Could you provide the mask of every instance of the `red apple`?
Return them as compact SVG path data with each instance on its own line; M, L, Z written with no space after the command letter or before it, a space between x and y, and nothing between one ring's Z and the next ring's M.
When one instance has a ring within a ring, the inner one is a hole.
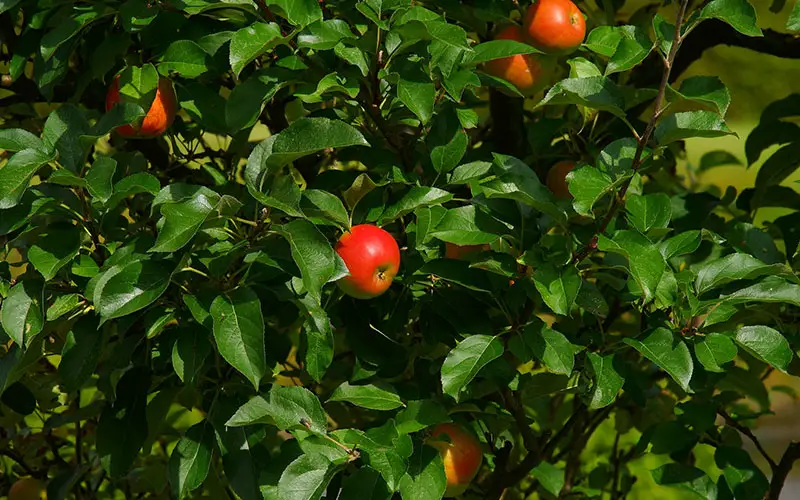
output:
M340 238L336 245L336 250L348 268L350 275L340 279L337 283L346 294L359 299L368 299L376 297L384 293L390 286L394 277L398 271L400 263L400 254L398 245L394 238L386 231L376 226L366 224L353 227Z

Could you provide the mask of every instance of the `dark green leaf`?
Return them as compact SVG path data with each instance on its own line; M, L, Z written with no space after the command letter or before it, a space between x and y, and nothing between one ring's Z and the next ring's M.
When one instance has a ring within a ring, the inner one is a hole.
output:
M612 26L598 26L591 31L585 41L584 46L591 51L604 56L609 57L613 56L622 37L621 31Z
M332 326L327 314L320 304L318 299L308 294L298 301L304 313L305 321L303 325L303 332L306 338L305 369L315 380L321 381L333 360L334 350L334 339ZM336 253L335 256L345 270L346 267Z
M560 495L565 483L565 471L546 461L542 461L531 471L535 477L546 491L557 497Z
M447 411L444 406L426 398L425 400L419 400L409 401L404 409L396 415L397 431L402 434L410 434L434 425L450 421Z
M264 335L264 320L259 298L250 288L240 287L232 291L219 296L212 302L210 311L213 321L213 331L218 349L223 358L250 381L256 390L267 369Z
M614 28L619 35L619 40L611 57L606 68L605 75L607 76L615 73L629 70L640 63L645 59L652 49L653 45L646 30L636 26L619 26Z
M54 321L66 314L75 310L83 301L81 295L76 293L70 293L72 294L58 295L53 302L47 309L46 317L47 321Z
M119 7L119 16L123 26L127 32L132 32L139 31L149 25L156 17L160 11L159 5L151 3L146 0L127 0Z
M8 336L18 345L24 349L29 345L31 340L42 331L45 320L45 303L43 282L32 279L25 279L14 285L2 302L0 310L0 323Z
M465 206L448 210L435 229L430 235L440 240L462 246L467 245L474 245L491 243L497 239L499 234L505 234L504 228L500 222L479 210L473 205Z
M263 108L263 104L273 98L279 90L291 84L294 73L278 67L270 67L256 72L240 84L235 86L228 98L225 109L226 121L229 132L233 134L243 129L254 125Z
M317 50L328 50L334 48L338 43L344 39L352 39L356 38L346 21L339 19L335 19L316 22L308 26L301 32L297 35L297 45L300 47L305 47Z
M45 232L40 235L28 251L28 258L31 263L42 275L47 282L53 279L58 271L67 264L77 255L80 248L82 232L78 227L72 224L55 224L46 228Z
M694 367L689 349L681 338L676 336L669 330L665 328L657 328L640 339L624 338L625 342L630 345L669 374L685 391L689 392L689 383L692 377Z
M454 195L439 188L430 187L414 186L396 203L388 207L381 216L378 221L378 225L383 225L414 211L420 207L440 205L452 199Z
M42 150L29 148L15 153L0 170L0 209L7 209L16 206L20 201L32 177L42 166L55 159L57 155Z
M278 495L281 500L317 500L321 498L329 482L337 471L337 467L326 457L320 454L309 455L305 454L293 461L282 473L278 486Z
M416 446L414 455L410 457L408 470L400 482L400 490L402 498L420 500L438 500L442 498L448 485L441 456L436 449L425 445Z
M400 79L397 86L398 99L412 112L416 115L423 124L427 124L432 119L436 95L436 89L434 84L430 82L424 82Z
M618 253L628 258L628 266L632 277L641 289L646 303L653 298L665 268L665 261L658 248L643 236L633 231L623 230L618 232L610 239L601 234L598 243L598 248L604 251Z
M457 167L467 150L469 139L462 127L456 110L450 106L437 114L427 138L431 161L436 171L440 173L448 172Z
M582 282L581 278L577 270L574 266L569 266L565 268L559 269L551 264L546 264L535 270L533 278L534 284L545 302L556 314L568 316L574 304L580 290Z
M715 109L723 118L726 115L731 99L730 93L722 81L717 76L694 76L684 80L681 84L680 88L677 92L670 88L671 91L676 94L678 98L694 101L709 105Z
M335 272L336 266L333 249L323 234L310 222L303 220L296 220L280 227L279 231L290 244L293 258L301 272L306 290L315 301L319 303L322 286L329 281Z
M25 149L33 149L44 150L44 144L41 139L26 130L17 128L0 129L0 148L9 152L14 152L21 151Z
M212 346L208 339L205 331L198 331L188 330L182 332L178 339L173 346L171 359L173 368L180 379L186 384L192 384L200 372L206 357L212 352Z
M709 111L691 111L672 114L662 120L656 128L655 137L659 144L664 145L672 142L691 138L702 137L711 138L734 134L727 126L724 121L717 113Z
M537 320L512 337L509 347L516 356L526 362L535 359L541 360L552 373L570 375L574 367L574 351L572 345L563 334L546 326L542 321Z
M148 426L146 413L147 395L150 388L150 375L143 367L135 367L125 372L115 388L117 397L113 404L106 407L100 417L96 432L96 442L97 450L102 466L111 477L118 478L127 473L137 456L148 435Z
M341 493L338 500L389 500L392 494L389 490L387 484L376 470L366 466L360 468L344 479Z
M307 216L314 217L320 217L328 220L343 228L347 228L350 224L347 212L341 200L336 196L326 191L314 189L308 189L302 193L306 203L301 204L303 211Z
M238 30L232 37L230 43L230 51L229 62L234 73L237 77L246 66L261 55L267 52L276 46L284 42L279 26L274 23L266 23L256 22L250 26Z
M795 4L786 23L786 29L790 31L795 32L800 31L800 4L796 3ZM0 13L2 10L0 8Z
M169 203L160 208L165 221L159 232L155 243L149 252L175 252L187 244L210 218L215 215L220 216L235 214L242 205L237 199L227 195L220 197L212 192L198 191L191 199L177 203Z
M769 265L747 254L735 253L730 255L705 263L696 270L695 290L700 294L733 281L754 279L760 276L779 273L786 270L783 265Z
M702 241L702 233L698 229L681 233L671 238L666 240L658 246L665 260L692 253L698 249Z
M668 486L693 493L693 498L698 498L704 500L716 500L718 493L716 483L701 470L694 467L676 463L669 463L651 471L652 477L656 484L663 486Z
M612 403L616 398L619 391L623 386L625 379L614 367L614 363L615 355L609 355L603 356L593 353L586 353L590 362L595 382L594 387L589 405L589 409L597 409L605 407Z
M461 392L485 365L502 355L504 350L502 342L498 338L485 335L473 335L462 341L453 349L449 353L443 364L441 372L441 379L443 391L458 401Z
M361 407L376 410L392 410L404 405L402 402L395 389L387 384L378 383L363 385L351 385L346 381L334 390L328 401L345 401Z
M537 49L523 42L512 40L493 40L481 43L473 47L473 52L464 58L461 64L479 64L491 60L509 57L516 55L529 54L539 52Z
M76 35L89 24L101 17L109 14L113 11L102 5L98 5L90 7L76 8L72 14L65 16L57 26L42 37L41 44L41 55L45 61L51 58L58 47L69 40Z
M625 100L621 91L613 81L604 77L589 77L587 78L569 78L555 84L537 106L573 104L603 111L607 111L619 117L624 117Z
M190 40L177 40L170 45L165 52L159 59L158 69L162 74L167 75L171 72L177 72L181 77L190 79L196 78L204 73L208 70L208 63L209 55L197 44Z
M232 417L225 424L229 426L241 426L259 423L270 423L282 430L307 429L319 434L324 434L327 429L327 418L319 401L313 393L302 387L282 387L275 384L266 396L256 396L240 407Z
M701 157L700 164L697 169L697 173L702 172L721 166L743 165L739 159L728 151L720 150L707 152Z
M192 491L200 487L207 477L210 468L214 446L214 433L213 428L208 422L202 421L189 428L173 450L169 460L169 479L173 490L177 498L182 498Z
M749 36L762 36L762 32L758 26L756 12L750 3L746 0L713 0L702 9L699 20L713 18L719 19L729 24L738 31L743 34Z
M735 334L734 340L742 347L763 361L786 373L790 362L794 356L793 351L785 337L778 331L766 326L761 325L759 326L745 326L738 329Z
M781 148L766 160L759 170L756 179L756 187L761 189L780 184L800 167L800 142L793 142Z
M322 19L322 11L318 2L314 0L270 0L266 3L271 6L276 7L281 15L286 17L287 20L298 28L302 28L321 19Z
M736 357L738 351L733 341L728 337L724 335L716 333L711 333L703 337L699 337L695 343L695 353L698 360L704 366L706 370L714 372L724 372L722 365L731 361Z
M113 179L117 166L117 161L110 157L102 156L96 159L85 175L86 186L92 198L104 203L112 196L114 188L113 183Z
M96 311L106 320L121 317L145 308L159 298L167 288L170 282L171 266L163 261L142 259L126 262L112 266L96 277L97 281L93 293L93 301Z
M650 229L667 227L672 215L672 209L670 197L663 193L657 193L648 195L631 195L626 198L625 207L628 216L628 220L631 225L641 233L646 234Z

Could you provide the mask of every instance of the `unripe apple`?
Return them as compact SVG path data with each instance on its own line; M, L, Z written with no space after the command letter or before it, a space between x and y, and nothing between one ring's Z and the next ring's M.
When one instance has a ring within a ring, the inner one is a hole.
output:
M455 497L462 494L468 487L480 468L483 457L479 441L468 431L457 424L445 423L436 426L433 430L429 444L438 450L443 459L447 482L445 497Z
M445 247L445 257L449 259L464 260L469 260L474 255L478 253L491 250L489 244L473 245L465 245L461 246L452 243L446 242Z
M40 500L46 497L44 484L37 479L30 477L26 477L20 479L13 483L9 491L8 498L10 500Z
M124 125L116 128L117 132L124 137L150 138L162 135L174 120L177 108L177 100L172 83L168 78L160 77L155 97L142 123L137 128L130 125ZM106 112L110 111L122 98L119 89L119 76L117 76L110 86L106 96Z
M359 299L368 299L376 297L384 293L390 286L394 277L398 271L400 263L400 254L397 242L388 232L374 225L363 224L354 226L341 237L336 245L336 251L343 260L349 271L350 275L340 279L337 284L346 294Z
M484 70L491 75L505 80L513 84L523 95L530 96L544 86L545 74L543 62L538 54L521 54L487 61L484 66ZM503 29L494 39L499 40L512 40L520 42L525 42L524 34L522 28L515 25Z
M578 7L570 0L536 0L527 10L523 25L525 34L530 44L544 52L550 54L566 54L574 51L583 43L586 29L584 16Z
M546 185L554 194L557 199L569 199L573 197L568 188L566 177L576 166L575 162L570 160L565 160L559 162L552 166L548 172L546 180Z

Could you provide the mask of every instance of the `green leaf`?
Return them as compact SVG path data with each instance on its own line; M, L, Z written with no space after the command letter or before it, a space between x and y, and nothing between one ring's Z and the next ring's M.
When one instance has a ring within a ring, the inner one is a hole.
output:
M539 52L537 49L525 43L513 40L492 40L472 46L473 52L467 55L462 62L463 65L470 64L477 65L492 60L520 55L535 53Z
M16 128L0 129L0 148L9 152L17 152L26 149L45 150L44 144L40 138L29 132L23 129Z
M728 295L724 295L720 298L727 304L735 304L753 302L776 303L784 302L793 305L800 306L800 286L788 283L781 278L773 277L768 277L763 281L737 291Z
M329 282L335 271L336 265L333 248L323 234L310 222L303 220L295 220L277 229L290 245L293 258L301 272L304 285L310 296L319 304L322 286Z
M169 45L167 49L159 59L158 69L161 74L166 76L171 72L176 72L183 78L193 79L198 77L208 71L209 61L209 56L198 44L190 40L177 40Z
M119 8L119 18L125 30L129 32L134 32L142 30L150 24L157 16L161 10L158 5L150 3L146 0L126 0Z
M448 176L448 184L467 184L472 181L481 179L492 170L492 162L476 161L459 166Z
M383 213L378 221L378 225L384 225L397 219L422 207L440 205L452 199L453 194L439 188L420 186L414 186L396 203L388 207Z
M398 98L410 111L415 114L423 125L429 122L433 115L436 93L435 85L431 82L406 80L401 78L397 85Z
M411 456L407 473L402 478L400 482L400 492L403 499L426 500L440 500L445 493L447 482L442 458L436 449L420 443L415 449L414 455Z
M343 486L338 500L389 500L392 495L385 481L381 477L378 471L366 466L358 469L352 474L346 477L343 481Z
M692 253L698 249L702 241L702 234L700 230L691 230L679 234L662 242L659 246L659 248L665 260Z
M371 429L366 433L353 429L345 430L345 435L337 434L341 441L362 451L362 459L370 466L378 471L386 482L390 491L395 491L399 488L399 484L405 475L409 467L407 460L413 453L413 444L410 436L398 433L393 421L389 420L383 426Z
M119 79L118 83L121 102L129 102L138 105L144 110L149 110L155 99L159 82L159 76L155 67L151 64L146 64L140 67L128 66L119 74Z
M786 30L794 32L800 31L800 5L796 2L787 20L786 25ZM0 12L2 12L1 8Z
M670 197L663 193L657 193L648 195L631 195L626 198L625 207L628 216L628 220L631 225L641 233L646 234L650 229L667 227L672 215L672 209Z
M266 396L256 396L240 407L225 425L236 427L260 423L266 423L274 425L283 430L306 429L318 434L325 434L327 430L327 419L321 404L316 396L306 388L297 386L289 387L274 385Z
M227 195L220 197L213 192L199 191L191 198L183 202L165 204L160 208L165 221L150 252L175 252L190 242L203 225L213 216L234 215L242 205L237 199Z
M150 388L150 373L144 367L134 367L126 371L116 386L116 399L113 404L107 405L101 414L96 432L96 448L102 465L111 478L120 478L130 469L148 435L148 427L146 411L148 392Z
M655 33L657 46L663 55L667 56L671 50L675 35L675 26L664 18L660 13L656 13L652 22L654 33Z
M171 267L167 262L145 259L126 262L112 266L94 278L97 280L92 297L96 311L106 320L121 317L132 313L147 307L162 295L170 283Z
M714 18L724 21L741 33L748 36L763 36L762 32L757 24L757 18L756 11L747 0L713 0L705 6L700 13L699 20Z
M364 408L375 410L390 410L395 409L403 405L402 401L394 388L387 384L381 383L362 385L352 385L347 382L344 382L336 388L330 396L329 401L345 401Z
M676 336L669 330L665 328L657 328L644 336L641 340L629 338L625 338L624 342L630 345L669 374L686 392L690 392L689 383L692 377L694 367L689 349L681 338Z
M219 296L212 302L210 311L213 321L213 332L220 355L232 366L246 377L257 390L261 380L267 371L264 332L264 319L259 298L249 287L239 287L232 291Z
M624 230L616 232L611 239L602 234L598 240L598 248L603 251L618 253L626 257L631 276L641 288L644 300L648 302L654 297L656 289L660 281L666 265L665 261L658 248L643 236L633 231Z
M574 210L582 215L591 216L593 207L603 196L613 192L633 175L633 161L637 147L637 142L632 138L625 138L613 142L604 148L599 155L596 166L580 166L568 174L567 179L570 192L574 196L573 205ZM645 150L643 158L647 157L649 151Z
M202 369L205 360L212 351L212 347L205 331L200 331L188 330L181 333L177 340L173 345L171 358L173 369L184 384L193 384Z
M565 471L546 461L541 461L531 472L543 488L554 496L558 497L564 487L565 481Z
M245 67L261 55L269 51L279 45L285 42L279 27L276 23L265 23L257 22L249 26L238 30L232 37L230 42L229 61L235 76L238 76Z
M779 331L766 326L761 325L757 326L745 326L738 329L735 334L734 340L739 345L759 359L769 364L783 372L787 371L788 367L794 356L794 353L787 340Z
M46 281L52 280L60 269L67 264L77 255L80 248L82 232L76 225L66 223L46 227L44 233L40 234L36 241L28 250L28 258L31 263L42 275Z
M531 168L516 158L495 153L493 167L496 176L477 186L473 185L473 191L476 195L478 190L488 198L499 198L510 199L520 202L552 217L558 222L563 223L566 217L562 209L556 204L552 194L540 181Z
M670 487L693 493L693 498L698 498L704 500L715 500L719 497L717 487L713 480L701 470L694 467L677 463L668 463L657 468L650 472L656 484Z
M53 321L58 319L64 315L75 310L83 302L82 295L75 293L58 295L53 302L47 309L46 318L47 321Z
M343 94L348 98L353 99L358 95L360 88L358 79L354 78L352 72L349 74L330 73L315 83L304 85L297 89L293 94L303 102L311 104L323 102L324 98L324 94L336 92Z
M718 259L712 260L703 264L696 269L697 277L695 281L695 289L699 295L715 288L734 281L755 279L761 276L780 273L788 270L782 265L769 265L747 254L741 253L734 253Z
M569 78L556 83L536 106L573 104L612 113L613 115L624 118L625 99L619 87L611 80L605 77L590 77L586 78Z
M734 155L727 151L721 150L716 150L714 151L710 151L706 153L701 157L700 164L697 168L698 173L703 172L721 166L734 166L743 165L743 163Z
M86 186L92 198L104 203L112 196L114 188L113 183L113 179L117 166L117 161L110 157L102 156L96 159L85 175Z
M270 67L257 71L240 84L235 86L229 96L225 108L226 123L230 134L234 134L239 131L254 125L262 111L264 103L269 101L283 88L293 83L294 73L278 67Z
M338 469L328 458L320 454L305 454L295 460L283 471L278 484L278 495L281 500L317 500L321 498L328 484Z
M440 173L446 173L457 167L467 150L469 138L463 129L456 110L449 106L437 114L427 138L431 161L436 171Z
M605 73L606 76L616 73L629 70L640 63L645 59L652 49L653 45L646 30L637 26L619 26L614 28L619 34L619 40L611 57L607 65Z
M277 12L298 28L302 28L306 26L322 19L322 11L318 2L314 0L268 0L267 4L278 9Z
M419 400L409 401L404 409L398 413L396 417L397 431L401 434L410 434L434 425L450 421L447 411L444 406L432 400L427 399Z
M298 47L305 48L310 48L316 50L327 50L332 49L344 39L353 39L357 37L352 31L346 21L339 19L335 19L316 22L308 26L298 34L296 39Z
M57 48L79 33L84 28L101 17L113 13L107 6L100 5L89 7L76 7L71 15L67 15L63 17L61 22L57 26L42 37L40 50L43 58L46 61L52 57Z
M461 392L486 364L501 356L504 350L502 342L496 337L485 335L473 335L459 343L448 353L441 370L441 379L443 392L458 401Z
M659 144L665 145L671 142L692 138L700 137L711 138L734 134L727 126L724 121L717 113L709 111L690 111L672 114L663 119L656 128L655 137Z
M28 148L15 153L0 170L0 209L7 209L16 206L20 201L33 175L43 166L56 158L56 154L37 149Z
M607 57L612 57L616 51L622 37L622 32L613 26L596 26L589 34L584 43L584 46L591 51Z
M756 187L762 189L771 186L779 185L800 167L800 142L794 142L782 147L768 158L759 169L756 179Z
M698 337L695 343L695 353L698 360L704 366L706 370L713 372L724 372L722 365L731 361L735 358L738 352L735 343L728 337L718 333L711 333L703 337Z
M180 499L201 486L209 473L214 445L214 429L207 421L202 421L189 428L178 442L171 454L168 467L170 484L176 497Z
M541 360L550 371L557 374L570 375L574 368L574 351L572 345L563 334L548 327L541 321L535 321L511 338L509 347L516 356L526 362L535 359Z
M29 344L31 340L42 331L45 321L45 310L44 287L42 282L34 279L24 279L13 286L2 302L0 309L0 323L8 336L24 350Z
M678 92L669 87L669 90L681 99L703 103L711 106L723 117L725 116L731 101L731 96L729 91L722 81L717 76L695 76L687 78L683 81Z
M114 207L121 201L127 197L142 193L146 193L155 196L161 188L160 183L157 178L150 174L143 172L139 172L122 179L114 185L114 193L110 199L106 202L106 207L110 209Z
M468 205L448 210L434 230L430 235L440 240L462 246L471 245L487 244L497 240L499 234L505 234L505 229L500 222L480 210L474 205Z
M591 352L587 354L595 382L589 405L589 409L599 409L610 405L616 398L619 391L623 387L625 379L614 367L615 354L603 356Z
M304 213L310 217L317 217L327 219L342 228L348 228L350 223L348 214L341 200L336 196L326 191L314 189L308 189L303 192L303 201L307 203L300 203Z
M715 451L715 463L718 468L722 469L725 482L736 499L762 499L769 490L769 482L761 471L753 462L748 452L744 449L722 446Z
M564 316L569 316L581 288L582 280L575 266L570 266L560 269L549 263L537 268L533 276L533 281L543 300L554 313Z
M306 338L305 369L314 380L321 381L333 360L334 350L334 340L333 331L330 320L326 312L319 303L319 299L308 294L298 301L306 319L303 325L303 332ZM339 257L335 255L345 269L346 267Z

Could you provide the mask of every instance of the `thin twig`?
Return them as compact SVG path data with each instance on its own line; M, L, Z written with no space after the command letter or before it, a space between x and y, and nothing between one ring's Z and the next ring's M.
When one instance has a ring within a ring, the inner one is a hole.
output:
M763 447L758 439L749 428L746 427L737 421L723 409L719 409L717 413L724 418L727 424L734 428L747 437L752 441L759 452L765 459L768 463L774 472L776 469L777 465L773 459L769 455Z
M35 476L36 474L34 470L29 466L27 464L21 456L15 452L11 450L0 450L0 456L5 456L9 458L18 464L24 470L27 475Z
M637 145L632 164L632 170L634 174L638 171L644 160L644 150L655 128L657 120L663 111L662 107L671 71L678 50L683 40L681 29L689 0L682 0L676 18L673 41L667 58L664 62L664 68L658 92L655 99L653 112L644 132L637 140ZM597 231L583 248L573 256L573 263L577 264L584 260L596 249L599 236L605 232L624 202L626 194L633 177L631 175L621 186L612 205Z

